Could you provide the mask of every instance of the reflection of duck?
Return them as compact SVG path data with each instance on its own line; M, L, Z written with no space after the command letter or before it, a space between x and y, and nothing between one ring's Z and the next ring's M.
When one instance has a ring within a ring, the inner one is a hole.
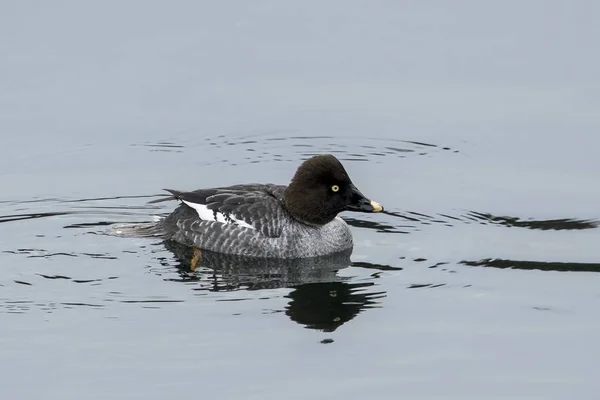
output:
M345 279L336 275L338 270L348 267L351 263L350 258L351 250L320 257L301 259L265 259L212 252L198 249L172 241L164 241L165 247L173 253L180 263L178 267L182 281L206 281L208 272L212 274L211 282L213 287L208 290L214 291L244 289L253 290L271 288L291 287L307 283L340 281Z
M364 283L329 282L325 283L312 283L299 286L287 296L291 300L285 312L292 320L309 328L331 332L355 317L362 311L376 306L379 298L384 297L384 292L366 292L361 289L374 285L372 282Z
M295 289L286 296L291 299L286 309L286 314L294 321L309 328L331 332L363 311L375 306L379 298L383 297L384 292L367 292L363 289L375 285L371 282L348 283L346 278L336 275L338 271L351 265L350 257L351 250L322 257L301 259L260 259L199 250L173 241L164 241L165 247L174 254L179 263L178 267L180 278L176 281L189 282L209 282L209 287L204 289L211 291L254 290L288 287Z

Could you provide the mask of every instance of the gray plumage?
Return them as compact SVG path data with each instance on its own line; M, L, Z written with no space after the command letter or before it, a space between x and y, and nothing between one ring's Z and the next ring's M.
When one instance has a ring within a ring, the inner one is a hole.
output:
M205 204L209 210L220 212L231 219L226 223L200 219L195 209L183 203L170 215L158 223L164 232L165 238L211 251L255 257L280 258L303 258L320 256L353 248L352 236L348 226L340 217L322 226L305 224L293 218L285 208L283 196L286 186L266 184L262 185L239 185L227 188L207 189L186 193L170 191L176 198L197 204ZM242 221L254 227L253 229L236 224L233 219Z

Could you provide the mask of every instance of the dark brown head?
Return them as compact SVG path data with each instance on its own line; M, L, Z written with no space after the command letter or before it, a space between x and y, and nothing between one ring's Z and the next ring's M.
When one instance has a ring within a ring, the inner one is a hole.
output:
M323 225L333 220L341 211L378 212L384 211L382 206L377 203L366 198L354 185L339 160L331 154L315 156L307 160L299 167L285 193L285 203L288 210L296 219L309 224Z

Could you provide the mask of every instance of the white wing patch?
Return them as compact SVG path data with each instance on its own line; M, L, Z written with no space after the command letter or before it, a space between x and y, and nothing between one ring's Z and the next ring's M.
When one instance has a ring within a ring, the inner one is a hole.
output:
M219 222L225 224L236 224L243 227L255 230L253 226L242 220L239 220L230 215L226 217L223 213L213 211L209 209L206 205L202 204L192 203L188 201L182 200L185 204L194 209L195 209L198 214L200 219L207 221L214 221Z

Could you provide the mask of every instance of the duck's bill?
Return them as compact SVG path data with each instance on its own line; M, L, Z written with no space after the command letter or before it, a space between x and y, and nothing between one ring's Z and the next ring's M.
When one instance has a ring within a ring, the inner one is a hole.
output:
M382 205L372 200L371 199L370 204L372 208L372 212L379 213L377 212L381 212L384 210Z
M353 200L351 204L346 207L346 210L350 211L375 213L383 211L383 207L378 203L372 200L366 198L358 189L354 188L353 193Z

